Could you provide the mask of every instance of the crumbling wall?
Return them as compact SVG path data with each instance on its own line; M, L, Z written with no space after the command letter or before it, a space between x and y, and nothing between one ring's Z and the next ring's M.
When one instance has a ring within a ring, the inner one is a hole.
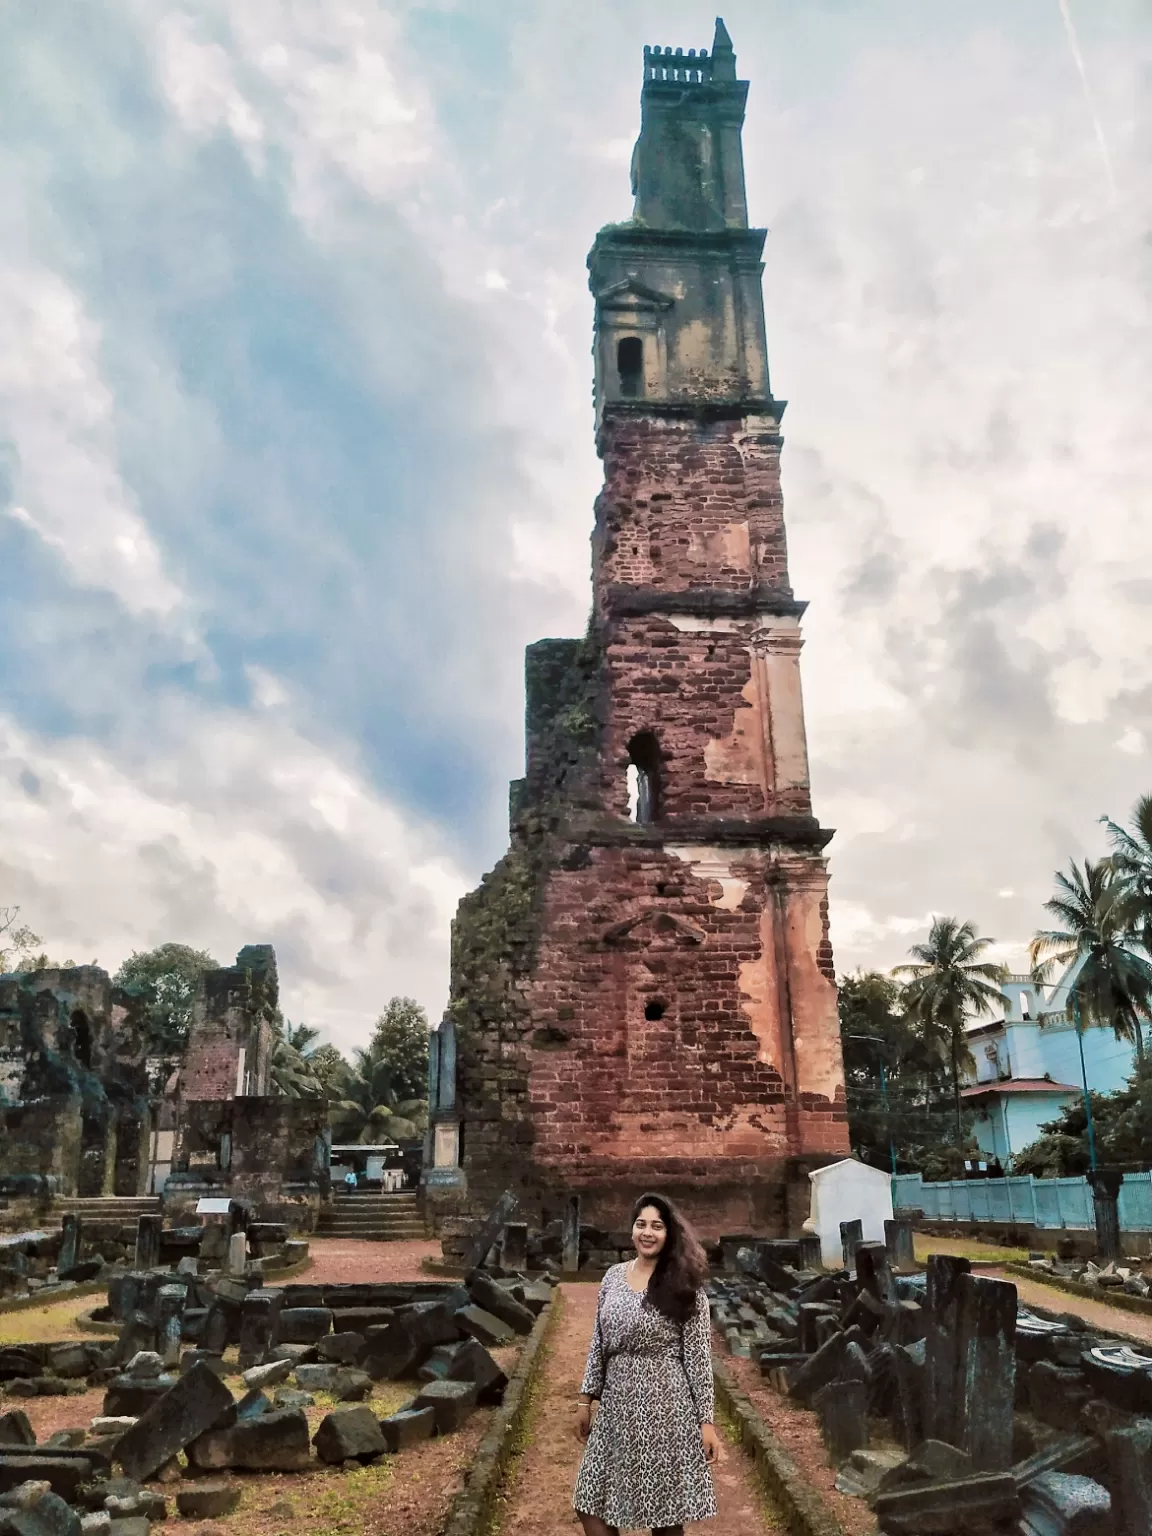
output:
M82 966L0 976L0 1107L2 1111L0 1174L16 1177L34 1174L52 1180L52 1187L66 1195L138 1194L148 1173L140 1158L140 1125L148 1119L145 1032L141 999L115 986L100 967Z
M234 966L208 971L202 976L195 1001L188 1046L180 1075L180 1095L185 1101L222 1099L247 1094L259 1096L268 1092L272 1044L272 1024L278 1008L278 980L274 950L269 945L250 945L240 951Z

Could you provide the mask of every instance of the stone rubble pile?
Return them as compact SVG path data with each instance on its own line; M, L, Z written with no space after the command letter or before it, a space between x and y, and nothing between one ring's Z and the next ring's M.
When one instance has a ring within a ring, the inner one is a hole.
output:
M1152 1297L1152 1260L1115 1261L1099 1266L1091 1260L1063 1260L1040 1254L1030 1254L1027 1266L1039 1273L1106 1289L1119 1290L1125 1294L1145 1299Z
M85 1428L58 1431L39 1447L26 1414L16 1408L0 1416L0 1536L120 1536L148 1536L150 1522L168 1514L166 1497L142 1485L196 1479L175 1494L178 1512L189 1517L227 1514L240 1497L235 1486L211 1475L231 1471L297 1472L320 1465L357 1465L462 1427L478 1405L498 1404L506 1386L505 1373L490 1351L527 1335L552 1296L549 1285L497 1270L473 1269L460 1286L440 1283L264 1286L259 1275L217 1276L208 1286L187 1267L178 1274L143 1270L118 1277L110 1293L110 1311L121 1323L118 1339L98 1344L35 1345L0 1351L11 1368L65 1367L64 1383L105 1385L103 1412ZM420 1388L402 1409L381 1420L367 1403L374 1383L415 1377ZM338 1402L311 1434L306 1411L321 1391ZM239 1370L243 1395L237 1397L223 1378ZM238 1346L239 1362L223 1359L229 1346ZM7 1391L29 1379L8 1376Z
M834 1273L799 1267L780 1243L749 1241L737 1250L734 1267L712 1282L713 1318L732 1355L757 1360L761 1374L775 1389L816 1413L840 1491L866 1498L887 1536L946 1536L952 1532L1029 1536L1148 1536L1152 1531L1152 1357L1072 1316L1029 1310L1019 1305L1014 1284L973 1274L966 1258L932 1255L925 1273L896 1273L888 1248L845 1230L845 1268Z

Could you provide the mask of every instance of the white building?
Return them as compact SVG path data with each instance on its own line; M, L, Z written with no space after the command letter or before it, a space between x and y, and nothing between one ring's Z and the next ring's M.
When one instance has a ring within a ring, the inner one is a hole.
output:
M1079 961L1050 989L1039 988L1029 976L1011 976L1003 987L1004 1009L1001 1019L973 1024L967 1032L976 1070L967 1070L961 1098L976 1114L974 1129L980 1148L989 1160L997 1157L1006 1168L1009 1159L1039 1137L1041 1124L1055 1119L1064 1105L1083 1095L1080 1044L1067 1003L1068 986L1080 968ZM1108 1093L1124 1087L1135 1066L1135 1044L1117 1039L1109 1026L1084 1027L1082 1041L1087 1081L1092 1092Z

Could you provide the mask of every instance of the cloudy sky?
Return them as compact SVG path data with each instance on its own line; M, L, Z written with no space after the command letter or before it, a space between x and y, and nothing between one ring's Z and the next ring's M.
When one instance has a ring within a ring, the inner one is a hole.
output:
M353 1044L391 993L415 993L435 1016L446 998L448 925L456 900L504 850L506 782L521 769L522 646L545 634L579 634L588 606L588 537L599 468L592 445L586 251L598 225L626 216L643 44L709 46L714 15L683 0L190 0L57 0L0 10L0 698L0 904L17 903L54 955L115 966L131 950L176 938L229 960L243 942L276 943L288 1013ZM807 599L805 681L817 813L833 827L833 933L840 967L895 964L935 910L972 918L1018 963L1058 864L1102 848L1097 820L1152 788L1152 242L1152 11L1129 0L732 0L724 12L751 95L745 138L752 216L770 228L765 286L775 394L786 399L786 501L795 589Z

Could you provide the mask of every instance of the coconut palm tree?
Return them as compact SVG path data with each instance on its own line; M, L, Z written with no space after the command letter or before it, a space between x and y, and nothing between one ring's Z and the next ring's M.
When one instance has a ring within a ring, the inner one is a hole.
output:
M949 1061L953 1084L957 1140L962 1136L960 1093L960 1068L973 1062L966 1035L966 1023L970 1014L981 1015L1004 1005L1000 987L1009 975L1005 966L983 958L995 941L978 935L974 924L951 917L933 917L927 942L910 946L911 961L895 968L893 974L909 978L904 995L906 1014L920 1025L927 1046Z
M1037 932L1029 947L1035 980L1045 983L1054 972L1079 965L1068 986L1068 1009L1078 1030L1085 1024L1111 1027L1117 1038L1135 1042L1138 1058L1143 1059L1142 1019L1152 1011L1152 964L1134 947L1132 918L1140 874L1138 864L1126 848L1111 858L1085 862L1082 869L1071 860L1068 873L1056 872L1056 893L1044 906L1061 926Z
M1140 797L1133 809L1130 828L1123 828L1106 816L1102 817L1113 851L1108 861L1123 889L1123 921L1146 954L1152 954L1152 795Z

